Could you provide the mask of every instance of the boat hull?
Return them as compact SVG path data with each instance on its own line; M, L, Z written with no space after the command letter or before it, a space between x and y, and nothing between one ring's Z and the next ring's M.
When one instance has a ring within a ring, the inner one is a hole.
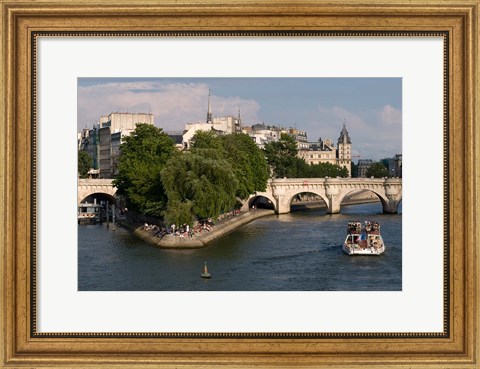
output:
M385 249L384 245L381 245L383 246L377 248L373 247L361 247L360 245L356 244L350 244L344 243L342 248L344 253L348 255L361 255L376 256L380 255L384 253Z

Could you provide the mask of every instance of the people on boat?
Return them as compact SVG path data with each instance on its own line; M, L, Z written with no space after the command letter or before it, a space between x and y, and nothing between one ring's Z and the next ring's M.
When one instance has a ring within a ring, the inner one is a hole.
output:
M348 223L347 230L348 233L361 233L361 222L357 221L352 221Z
M384 246L380 234L380 226L378 222L369 220L365 221L363 228L361 222L355 220L348 222L346 239L344 243L345 247L353 252L354 250L369 251L372 253L379 253Z

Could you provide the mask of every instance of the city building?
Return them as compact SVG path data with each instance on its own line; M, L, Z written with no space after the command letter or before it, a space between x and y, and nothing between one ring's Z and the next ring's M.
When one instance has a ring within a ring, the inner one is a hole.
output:
M153 114L148 113L139 113L117 112L113 112L107 116L101 116L99 119L99 124L101 128L105 127L109 127L112 133L118 132L122 132L133 131L138 123L144 123L154 125L154 118Z
M396 154L394 158L394 176L397 177L402 178L402 154Z
M99 136L98 132L99 126L98 124L94 124L92 129L88 129L86 128L81 131L78 146L80 150L86 151L93 161L92 168L97 170L99 167L99 161L98 163L99 158L98 154L99 148Z
M296 128L289 128L288 130L288 134L290 135L296 140L298 149L301 150L309 149L309 145L306 131L299 130Z
M396 154L395 157L382 159L381 161L388 170L389 175L392 177L401 177L402 175L402 154Z
M320 137L317 142L309 142L306 148L299 150L299 156L305 160L307 164L312 164L329 163L335 165L337 164L337 152L335 148L330 139L322 140Z
M357 165L357 177L364 178L366 178L366 173L369 167L373 164L373 160L371 159L359 159Z
M209 91L207 117L205 122L192 122L186 124L184 134L183 133L182 145L184 149L190 149L191 140L197 131L214 131L219 135L225 134L240 133L242 130L242 124L239 110L237 117L229 115L220 117L213 117L211 107L211 100L210 89Z
M318 142L310 142L301 140L297 141L299 148L298 156L302 158L309 164L329 163L333 165L337 165L348 170L348 176L351 176L352 143L345 124L344 124L338 140L337 149L330 139L325 139L319 138Z
M85 129L81 132L79 140L79 149L87 152L93 158L92 174L101 178L114 178L118 172L118 160L120 153L120 145L124 137L130 135L134 130L137 124L143 123L154 125L154 119L153 114L139 113L124 113L114 112L106 116L101 116L98 123L93 125L92 129Z
M176 148L180 150L183 149L183 136L184 132L182 131L167 131L169 132L165 132L173 141Z
M286 133L286 131L281 129L276 126L268 126L262 123L263 124L256 124L251 126L251 129L247 131L245 126L243 132L246 133L250 136L257 146L263 149L266 143L270 143L274 141L278 141L280 138L282 133Z

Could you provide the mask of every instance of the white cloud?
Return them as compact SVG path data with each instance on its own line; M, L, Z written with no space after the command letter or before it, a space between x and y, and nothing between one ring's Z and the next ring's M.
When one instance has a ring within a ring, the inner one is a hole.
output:
M317 113L314 118L308 125L311 130L315 130L322 138L332 138L335 142L339 135L344 123L345 123L348 131L351 132L358 132L368 128L370 126L361 115L355 112L352 112L345 108L337 106L329 107L317 106ZM319 137L313 136L312 139L316 139Z
M400 110L396 109L390 105L385 105L381 111L379 113L380 122L386 125L400 125L402 122L402 113Z
M208 96L208 85L204 84L184 83L140 82L130 82L122 83L118 82L88 86L79 86L78 91L78 129L90 127L97 122L99 117L115 111L141 112L154 114L156 125L168 131L173 130L183 130L187 122L206 120ZM259 104L253 100L246 100L239 97L218 97L212 94L212 112L214 116L236 115L240 105L242 116L250 121L258 121L257 115L260 108Z

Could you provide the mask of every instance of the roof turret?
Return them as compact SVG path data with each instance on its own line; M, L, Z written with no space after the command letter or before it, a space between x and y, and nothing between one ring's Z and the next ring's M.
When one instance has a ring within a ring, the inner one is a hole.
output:
M347 144L345 143L351 144L351 140L349 136L348 132L346 128L346 124L344 122L343 127L343 128L340 134L340 136L338 140L338 144Z

